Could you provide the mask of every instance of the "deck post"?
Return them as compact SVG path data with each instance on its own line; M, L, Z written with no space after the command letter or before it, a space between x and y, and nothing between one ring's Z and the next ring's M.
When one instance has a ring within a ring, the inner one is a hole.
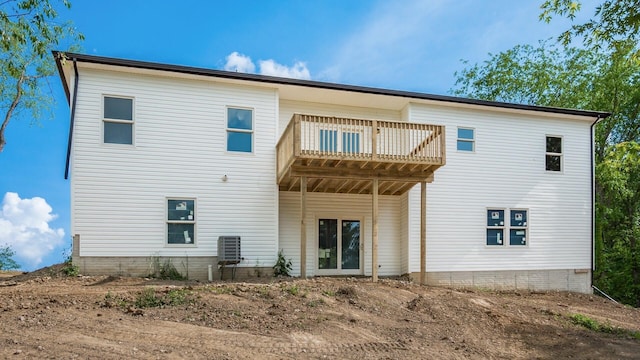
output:
M426 181L421 181L421 199L420 222L420 284L422 285L426 284L426 203L427 185Z
M379 215L378 201L379 179L374 177L372 187L372 199L373 197L372 206L372 281L377 283L378 279L378 213Z
M307 247L306 240L306 201L307 179L304 175L300 180L300 222L301 226L300 229L301 233L300 234L301 238L300 245L300 274L301 278L306 278L306 253Z

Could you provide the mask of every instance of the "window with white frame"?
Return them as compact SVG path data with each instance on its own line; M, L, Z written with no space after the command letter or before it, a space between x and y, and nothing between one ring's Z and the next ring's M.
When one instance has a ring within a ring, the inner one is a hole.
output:
M253 110L248 109L228 107L227 110L227 151L238 152L245 152L249 153L253 152Z
M457 132L457 151L475 152L475 129L471 128L458 127Z
M504 245L505 235L505 209L487 209L487 217L486 244L490 246L500 246Z
M167 215L166 219L167 225L167 244L195 244L196 205L195 199L179 198L169 198L167 201Z
M510 209L510 223L509 246L523 246L527 244L527 234L528 228L527 223L528 211L523 209Z
M487 210L486 246L527 246L528 224L528 209L508 209L492 208Z
M114 144L133 144L133 126L134 122L133 111L133 99L124 97L104 96L103 99L103 142Z
M546 136L546 154L545 163L546 171L557 172L561 172L563 165L562 138L563 137L557 136Z

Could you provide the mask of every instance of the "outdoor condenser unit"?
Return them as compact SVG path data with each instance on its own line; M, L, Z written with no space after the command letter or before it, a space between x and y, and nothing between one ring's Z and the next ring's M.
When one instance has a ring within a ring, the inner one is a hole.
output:
M223 262L228 264L237 263L241 262L241 240L240 236L219 236L218 243L218 263Z

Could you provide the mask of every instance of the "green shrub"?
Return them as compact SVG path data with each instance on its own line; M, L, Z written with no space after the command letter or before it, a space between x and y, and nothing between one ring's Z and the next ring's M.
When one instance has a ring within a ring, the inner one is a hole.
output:
M8 245L5 246L0 248L0 270L12 270L19 269L20 265L12 257L16 255L12 248Z
M186 280L187 278L178 271L169 258L168 260L165 260L162 264L158 255L151 258L152 272L149 276L153 278L164 280Z
M274 266L273 265L274 272L274 276L284 276L289 277L292 270L292 262L291 260L284 257L282 249L280 249L278 253L278 257L276 262Z

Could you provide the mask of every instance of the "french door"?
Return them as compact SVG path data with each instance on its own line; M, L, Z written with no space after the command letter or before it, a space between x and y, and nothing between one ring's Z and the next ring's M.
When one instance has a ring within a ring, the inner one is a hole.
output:
M318 246L317 250L318 268L318 273L327 275L332 274L357 275L362 274L362 250L363 248L361 238L361 220L322 218L318 220Z

